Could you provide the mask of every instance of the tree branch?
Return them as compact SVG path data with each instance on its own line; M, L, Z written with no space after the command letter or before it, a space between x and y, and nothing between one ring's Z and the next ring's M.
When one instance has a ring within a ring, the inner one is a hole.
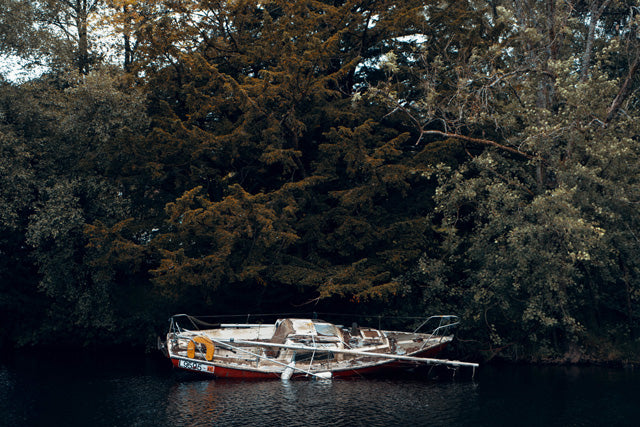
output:
M598 7L597 3L595 0L591 3L590 10L590 14L591 14L585 50L582 57L581 64L580 77L581 81L586 81L592 54L596 27L599 20L604 11L612 0L606 0Z
M607 115L604 121L605 127L610 122L631 93L631 89L632 83L640 67L640 52L637 52L633 62L623 83L620 88L616 97L613 101L607 112Z
M490 140L484 139L475 138L463 135L450 133L434 130L428 130L426 131L422 131L422 135L435 135L462 140L483 145L488 145L493 146L498 148L526 158L532 160L541 160L540 157L529 154L521 151L512 147L507 146Z

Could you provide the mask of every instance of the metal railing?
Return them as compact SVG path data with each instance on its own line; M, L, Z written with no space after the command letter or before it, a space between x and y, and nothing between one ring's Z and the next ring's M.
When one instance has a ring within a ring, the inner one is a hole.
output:
M436 315L428 318L421 323L413 332L416 333L422 328L426 325L430 323L434 324L437 320L438 325L433 327L431 334L431 337L435 337L442 336L448 333L450 329L454 328L456 326L460 323L458 316L454 315Z

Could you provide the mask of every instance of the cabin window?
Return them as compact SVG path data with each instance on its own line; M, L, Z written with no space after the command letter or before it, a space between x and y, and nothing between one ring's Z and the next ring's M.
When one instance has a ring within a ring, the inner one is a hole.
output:
M316 323L314 324L316 332L319 335L330 336L338 336L335 325L330 324L326 324Z

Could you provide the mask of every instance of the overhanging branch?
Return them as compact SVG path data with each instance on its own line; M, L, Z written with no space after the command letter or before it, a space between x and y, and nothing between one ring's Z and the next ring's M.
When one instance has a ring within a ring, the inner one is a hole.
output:
M624 81L611 105L608 110L605 120L605 125L609 123L614 117L631 93L631 89L634 78L640 67L640 52L637 52L633 62Z
M457 134L434 130L426 130L422 131L422 135L436 135L465 141L483 145L490 145L509 152L526 158L532 160L540 160L540 157L532 155L528 153L519 150L496 142L491 140L470 137L468 136Z

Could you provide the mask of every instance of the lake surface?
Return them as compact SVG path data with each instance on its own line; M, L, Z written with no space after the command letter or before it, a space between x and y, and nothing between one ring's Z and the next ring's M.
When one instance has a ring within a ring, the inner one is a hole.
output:
M469 372L459 371L453 380L449 370L441 370L435 379L424 371L403 374L398 378L379 378L321 381L308 380L282 381L239 381L203 379L173 370L168 360L154 356L134 356L128 359L120 356L40 355L16 353L0 360L0 425L9 426L352 426L640 426L640 370L581 367L482 366L472 380Z

